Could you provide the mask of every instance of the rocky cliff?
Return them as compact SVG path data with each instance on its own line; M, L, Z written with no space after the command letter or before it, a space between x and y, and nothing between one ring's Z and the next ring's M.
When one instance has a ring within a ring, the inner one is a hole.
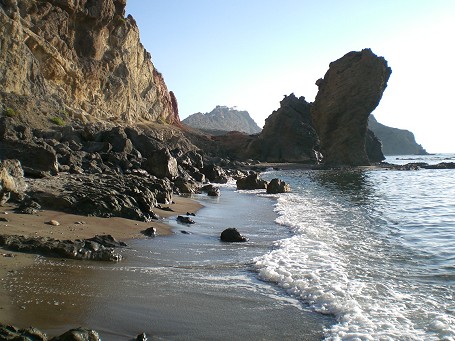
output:
M382 142L382 149L385 155L424 155L428 154L422 146L416 142L415 138L412 132L406 130L389 127L378 122L375 117L371 115L368 122L369 127Z
M138 28L132 16L124 17L126 0L0 0L0 100L12 115L22 115L24 120L33 121L34 125L77 119L83 122L101 120L122 123L135 123L152 121L165 122L176 125L180 124L175 96L167 88L162 76L152 64L150 55L140 43Z
M251 117L247 111L241 111L225 106L218 106L209 113L197 113L189 116L181 122L188 125L191 127L199 129L215 135L223 134L223 133L231 131L237 131L249 134L255 134L261 132L261 129Z
M312 118L320 139L321 151L324 156L325 163L329 165L368 165L370 161L367 156L366 141L368 118L370 114L378 105L387 84L391 71L384 58L378 57L369 49L365 49L360 52L350 52L341 58L331 63L329 69L323 78L316 82L319 90L312 108Z
M311 104L307 102L304 97L297 98L293 93L283 99L280 103L280 108L275 111L267 118L263 129L258 138L251 142L248 148L249 157L269 162L316 162L318 154L315 150L319 144L319 139L312 123L311 112Z

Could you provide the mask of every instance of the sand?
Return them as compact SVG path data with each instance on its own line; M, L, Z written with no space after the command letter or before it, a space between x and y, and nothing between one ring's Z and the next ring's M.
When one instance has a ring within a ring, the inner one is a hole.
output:
M50 237L62 240L70 240L90 238L96 235L110 234L115 238L122 241L144 237L141 231L152 226L157 228L157 236L168 235L172 233L171 228L166 223L166 218L191 212L195 212L203 206L194 200L184 197L173 197L174 203L170 205L162 205L162 207L170 207L173 211L158 209L154 210L163 220L148 222L143 222L121 218L104 218L75 215L56 211L44 210L34 215L14 213L14 205L8 204L0 208L0 219L8 221L0 221L0 234L20 235ZM8 296L2 283L9 272L17 271L34 263L36 255L9 251L0 247L0 322L8 319L10 304ZM58 226L48 224L52 219L59 222Z

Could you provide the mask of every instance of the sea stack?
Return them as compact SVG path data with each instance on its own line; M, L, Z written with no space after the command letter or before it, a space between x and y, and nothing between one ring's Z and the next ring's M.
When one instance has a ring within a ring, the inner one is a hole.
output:
M323 79L319 79L316 83L319 90L312 108L312 115L313 123L319 136L321 150L326 165L348 165L357 166L370 164L366 149L366 138L369 115L377 106L387 85L388 80L391 74L391 69L384 58L376 56L370 49L365 49L360 52L350 52L341 58L331 63L329 69Z

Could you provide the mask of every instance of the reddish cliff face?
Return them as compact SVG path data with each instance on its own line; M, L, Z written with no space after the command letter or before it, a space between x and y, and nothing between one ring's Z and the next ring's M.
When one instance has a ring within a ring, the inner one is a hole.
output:
M385 59L377 56L369 49L365 49L360 52L350 52L341 58L331 63L329 69L323 79L317 80L319 90L311 110L314 125L319 136L321 149L326 165L368 165L370 161L367 155L365 142L369 115L378 105L387 84L391 71Z
M140 42L138 29L133 17L124 18L126 0L50 0L46 1L24 0L0 0L0 100L7 106L15 107L19 111L24 111L31 115L45 114L54 115L63 112L76 118L87 121L100 120L122 123L164 122L180 125L175 97L168 90L162 76L155 68L148 53Z

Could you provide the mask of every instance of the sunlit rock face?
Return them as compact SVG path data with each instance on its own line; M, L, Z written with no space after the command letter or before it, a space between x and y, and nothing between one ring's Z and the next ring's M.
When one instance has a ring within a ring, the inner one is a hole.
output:
M140 42L137 25L131 16L125 17L126 0L52 0L46 1L24 0L0 0L0 99L6 106L15 106L17 110L37 115L42 114L53 115L63 111L67 114L85 120L106 120L129 123L152 121L180 124L175 96L167 88L162 76L155 68L148 53Z
M329 69L323 79L319 79L316 83L319 89L311 110L314 125L319 136L321 151L324 157L324 162L328 165L369 165L370 161L367 155L365 142L369 115L379 104L391 73L391 69L383 57L378 57L369 49L365 49L360 52L350 52L341 58L331 63Z

